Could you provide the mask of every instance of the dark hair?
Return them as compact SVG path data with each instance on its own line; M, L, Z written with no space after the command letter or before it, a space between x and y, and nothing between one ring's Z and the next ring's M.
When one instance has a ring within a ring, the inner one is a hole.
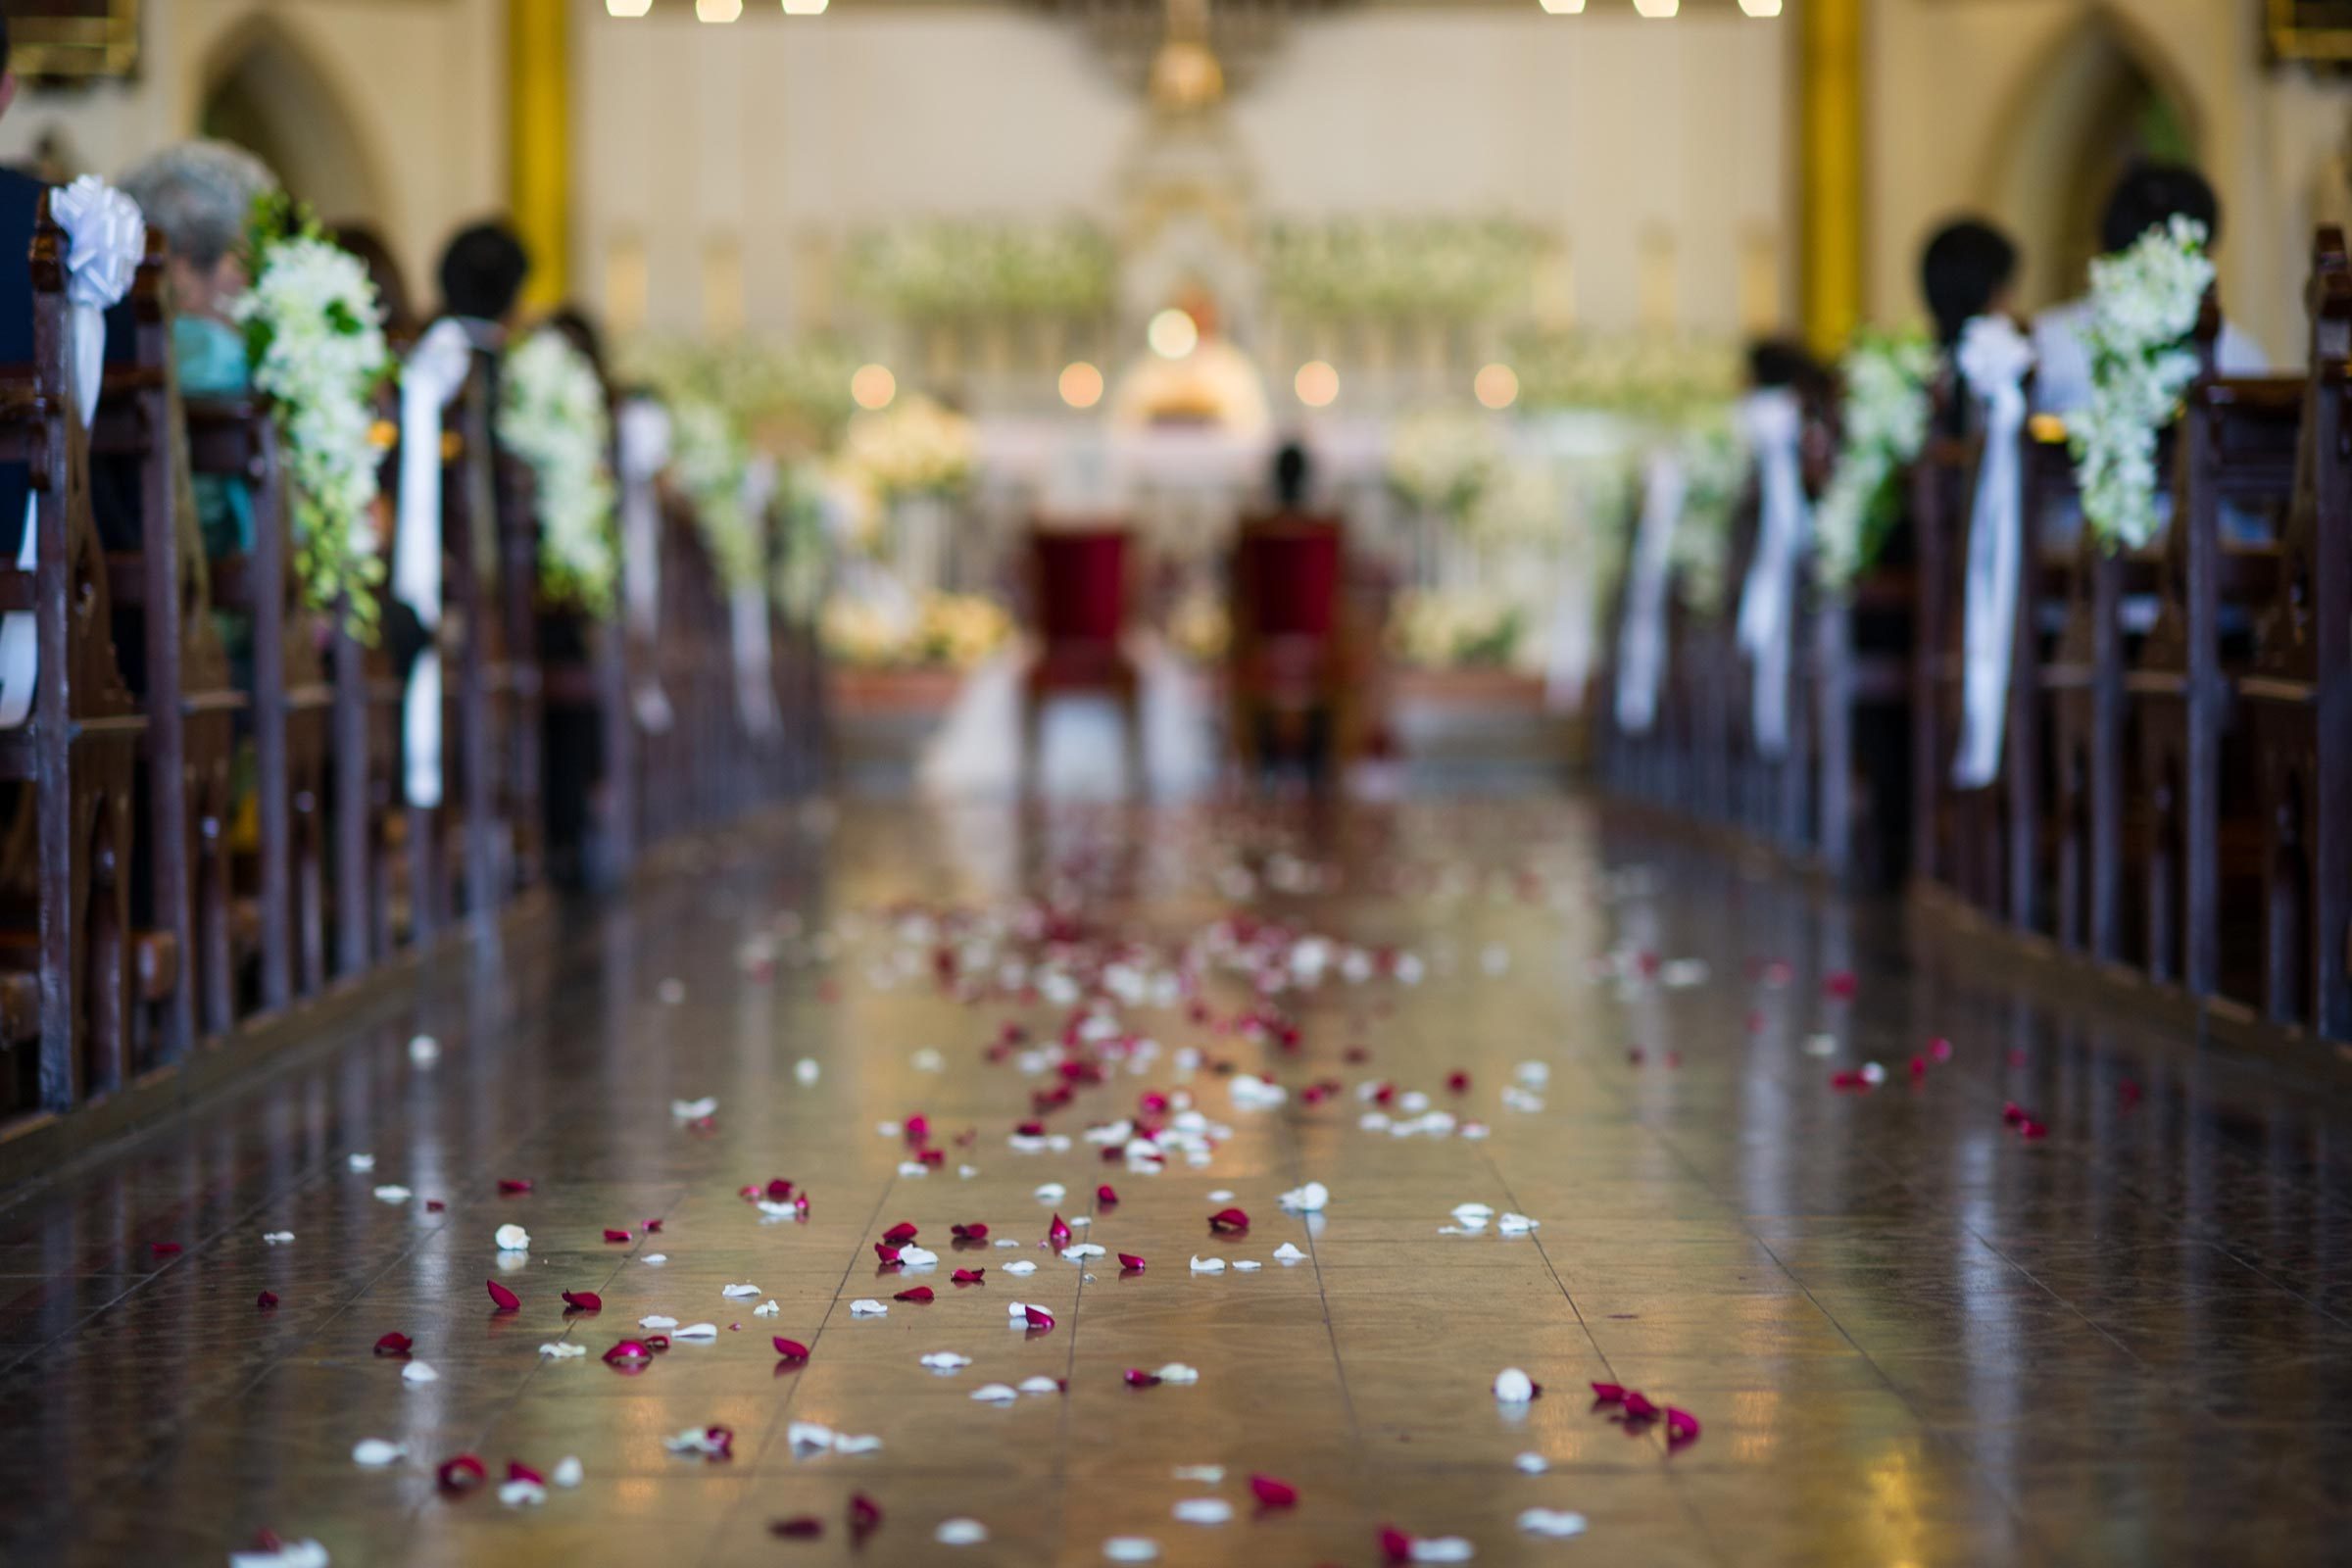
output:
M2127 170L2111 192L2101 220L2100 244L2103 252L2111 254L2129 247L2149 229L2165 224L2175 216L2184 216L2205 225L2209 248L2218 243L2220 232L2220 204L2210 184L2195 169L2185 166L2142 162Z
M1801 344L1792 339L1776 337L1752 341L1746 352L1750 384L1759 389L1788 388L1807 396L1818 394L1828 379L1822 368Z
M396 343L405 344L415 337L417 327L411 296L390 246L374 228L363 223L336 224L329 232L334 244L362 261L377 292L384 312L383 330Z
M1296 439L1284 443L1275 459L1274 484L1277 501L1285 511L1296 511L1302 507L1306 499L1311 468L1311 459L1303 444Z
M460 231L449 243L439 263L438 277L445 309L456 316L491 320L503 319L513 309L531 269L530 255L513 229L501 220L477 222Z
M592 364L602 381L610 382L601 330L584 308L576 304L567 304L547 318L546 326L563 336Z
M1947 222L1932 236L1921 258L1921 287L1939 342L1948 347L1956 343L1968 320L1984 313L2012 281L2018 265L2018 250L2005 234L1981 219L1969 218Z

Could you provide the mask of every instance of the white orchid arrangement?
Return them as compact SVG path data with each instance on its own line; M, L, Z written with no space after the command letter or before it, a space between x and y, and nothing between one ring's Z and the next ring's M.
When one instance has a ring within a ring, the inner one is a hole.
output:
M885 499L917 494L952 494L965 487L977 463L977 439L970 420L927 398L909 395L885 412L859 415L850 422L840 460L875 493Z
M392 366L376 292L363 262L325 238L311 214L277 192L258 200L248 237L253 285L232 310L245 334L254 389L270 398L284 446L296 564L306 604L326 611L342 600L356 634L371 638L375 621L374 587L384 576L372 519L383 454L373 437L376 416L371 396Z
M1386 469L1391 485L1410 504L1459 523L1469 516L1484 493L1502 469L1504 454L1492 420L1475 416L1446 412L1432 412L1400 417L1392 429Z
M540 587L544 597L600 616L611 611L617 580L617 542L614 529L616 491L611 467L611 417L602 382L591 361L558 331L541 328L506 356L498 419L499 440L532 468L538 520Z
M2208 235L2203 223L2176 215L2166 225L2151 228L2125 250L2093 263L2085 343L2091 363L2091 397L2086 407L2069 418L2069 437L2084 517L2095 535L2110 549L2145 547L2159 531L2157 454L2158 433L2178 416L2182 395L2199 371L2199 359L2188 343L2216 270L2206 251Z
M745 480L751 458L747 443L728 416L713 403L682 399L672 405L671 480L690 501L700 532L727 590L761 583L765 573L764 518L754 516L745 504Z
M1924 332L1888 335L1869 333L1859 336L1843 360L1840 445L1828 486L1814 510L1814 565L1817 582L1831 590L1842 590L1875 562L1896 510L1895 481L1898 471L1919 456L1932 415L1931 385L1940 360L1936 345Z

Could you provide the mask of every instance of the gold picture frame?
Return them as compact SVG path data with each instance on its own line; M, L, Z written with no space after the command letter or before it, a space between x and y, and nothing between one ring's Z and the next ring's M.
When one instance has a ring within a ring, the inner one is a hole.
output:
M72 81L127 77L135 73L139 50L139 0L10 0L9 17L10 68L23 80Z

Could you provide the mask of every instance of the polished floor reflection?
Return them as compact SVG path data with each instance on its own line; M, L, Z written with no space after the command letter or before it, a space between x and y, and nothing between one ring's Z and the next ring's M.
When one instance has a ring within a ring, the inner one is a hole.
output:
M675 867L548 946L434 975L402 1017L318 1048L245 1092L16 1199L0 1220L0 1555L9 1564L219 1562L270 1534L342 1563L1383 1563L1896 1564L2321 1562L2352 1543L2352 1114L2337 1092L1906 956L1897 918L1571 802L1510 801L1364 808L1334 822L1260 813L938 814L873 806L773 825ZM1696 1420L1694 1439L1591 1395L1614 1384ZM1544 1386L1532 1403L1496 1397L1507 1367ZM875 1250L902 1221L919 1233L895 1267ZM1046 1247L1057 1213L1099 1257ZM1329 1193L1319 1214L1282 1202L1310 1182ZM639 1364L605 1354L664 1334Z

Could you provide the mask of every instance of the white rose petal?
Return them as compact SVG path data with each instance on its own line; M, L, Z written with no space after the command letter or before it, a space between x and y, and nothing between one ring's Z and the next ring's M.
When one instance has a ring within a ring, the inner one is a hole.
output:
M1233 1515L1232 1505L1222 1498L1206 1497L1180 1500L1173 1506L1173 1517L1180 1522L1202 1525L1220 1525L1229 1521Z
M499 1227L495 1233L494 1240L499 1250L503 1251L526 1250L530 1245L530 1234L521 1226L510 1223Z
M639 1326L644 1329L658 1331L664 1331L676 1328L680 1321L667 1315L656 1314L641 1318Z
M1025 1395L1038 1396L1062 1393L1061 1386L1056 1380L1042 1376L1034 1376L1023 1381L1018 1387L1019 1391Z
M640 1259L642 1263L648 1266L662 1266L667 1262L666 1253L651 1253Z
M348 1156L348 1164L350 1171L363 1173L374 1170L375 1156L371 1153L355 1152Z
M771 1298L753 1309L753 1314L757 1317L771 1317L780 1315L780 1305Z
M1104 1255L1106 1249L1097 1244L1083 1243L1071 1246L1062 1250L1060 1254L1066 1261L1081 1262L1088 1257Z
M933 1267L939 1262L938 1254L926 1249L910 1245L901 1248L899 1260L905 1269L915 1270Z
M228 1560L231 1568L328 1568L330 1558L326 1547L314 1538L284 1544L276 1550L251 1550L230 1552Z
M394 1183L375 1187L372 1195L379 1200L387 1203L398 1204L407 1201L412 1195L411 1189Z
M761 1293L758 1286L747 1284L731 1284L722 1288L722 1297L731 1299L747 1299L760 1297Z
M438 1373L426 1362L412 1360L403 1366L402 1375L405 1382L414 1385L422 1385L438 1381Z
M1463 1538L1448 1537L1445 1538L1416 1539L1411 1543L1409 1560L1416 1563L1454 1564L1471 1561L1476 1553L1473 1544Z
M1066 1197L1066 1189L1062 1184L1049 1183L1040 1186L1035 1190L1034 1197L1041 1202L1059 1202Z
M1206 1201L1214 1203L1230 1202L1236 1196L1232 1190L1219 1189L1209 1192L1206 1196Z
M566 1342L542 1343L538 1352L544 1357L555 1359L565 1359L583 1357L588 1353L588 1348L584 1345Z
M920 1357L920 1364L936 1370L953 1371L971 1364L971 1358L953 1351L930 1352Z
M262 1239L266 1245L275 1246L290 1244L295 1240L295 1234L290 1231L265 1232Z
M393 1464L406 1455L406 1446L385 1440L370 1438L357 1444L352 1452L352 1460L361 1467L379 1468Z
M1177 1466L1173 1472L1173 1479L1180 1481L1189 1481L1211 1485L1221 1484L1226 1471L1222 1465L1200 1465L1196 1466Z
M1540 1222L1526 1215L1513 1212L1505 1212L1497 1220L1498 1233L1505 1235L1525 1234L1540 1228Z
M1235 1272L1255 1272L1262 1268L1262 1263L1257 1260L1235 1260L1229 1265Z
M1009 1262L1001 1266L1001 1271L1006 1274L1017 1276L1027 1276L1035 1273L1037 1266L1033 1261L1023 1259Z
M1227 1267L1226 1260L1220 1257L1203 1258L1196 1255L1190 1259L1190 1271L1196 1273L1222 1273Z
M1535 1385L1527 1373L1517 1368L1507 1368L1495 1377L1493 1389L1494 1395L1499 1402L1509 1405L1524 1405L1535 1397Z
M981 1522L967 1518L956 1518L942 1522L935 1531L935 1539L939 1544L956 1546L977 1544L988 1541L988 1530Z
M673 1341L709 1343L715 1341L718 1331L715 1324L705 1322L685 1326L672 1331Z
M901 1162L898 1168L898 1175L904 1178L926 1178L929 1173L929 1166L918 1160L906 1160Z
M1322 1212L1329 1200L1328 1188L1318 1182L1310 1182L1282 1195L1279 1202L1283 1208L1299 1212Z
M1554 1538L1568 1538L1583 1534L1587 1527L1587 1520L1582 1514L1570 1511L1540 1508L1525 1509L1518 1517L1518 1527L1525 1533Z
M889 1308L886 1303L872 1298L858 1298L851 1303L851 1314L856 1317L876 1317L887 1314Z
M584 1479L584 1468L581 1461L575 1456L567 1456L558 1462L551 1472L551 1478L556 1485L568 1489L578 1488Z
M1134 1537L1114 1537L1105 1541L1102 1550L1104 1560L1116 1563L1143 1563L1155 1561L1159 1554L1159 1547L1156 1542L1148 1538Z
M409 1054L413 1063L419 1066L429 1066L439 1058L441 1048L436 1038L430 1035L421 1034L413 1038L409 1045Z
M700 1120L713 1115L718 1107L718 1100L714 1097L708 1097L693 1101L673 1100L670 1107L673 1118L685 1121Z
M805 1086L817 1083L821 1070L819 1064L813 1057L803 1057L796 1063L795 1074L797 1081Z
M969 1395L974 1401L1009 1404L1018 1398L1018 1392L1009 1385L996 1383L983 1386Z
M834 1439L833 1449L839 1455L855 1455L877 1450L882 1446L882 1441L878 1436L837 1434Z
M1276 1260L1287 1265L1293 1265L1307 1258L1307 1254L1293 1244L1286 1242L1277 1248L1273 1255Z
M788 1446L796 1451L822 1451L834 1447L836 1436L832 1430L817 1423L802 1421L791 1422L788 1428Z
M1158 1368L1154 1374L1166 1383L1179 1384L1193 1384L1199 1382L1200 1374L1197 1368L1178 1362L1172 1362Z
M1543 1454L1532 1451L1519 1454L1513 1463L1520 1472L1531 1475L1544 1473L1548 1468L1548 1462Z
M508 1506L534 1506L544 1503L546 1494L542 1485L523 1479L516 1479L501 1484L498 1494L502 1503Z

